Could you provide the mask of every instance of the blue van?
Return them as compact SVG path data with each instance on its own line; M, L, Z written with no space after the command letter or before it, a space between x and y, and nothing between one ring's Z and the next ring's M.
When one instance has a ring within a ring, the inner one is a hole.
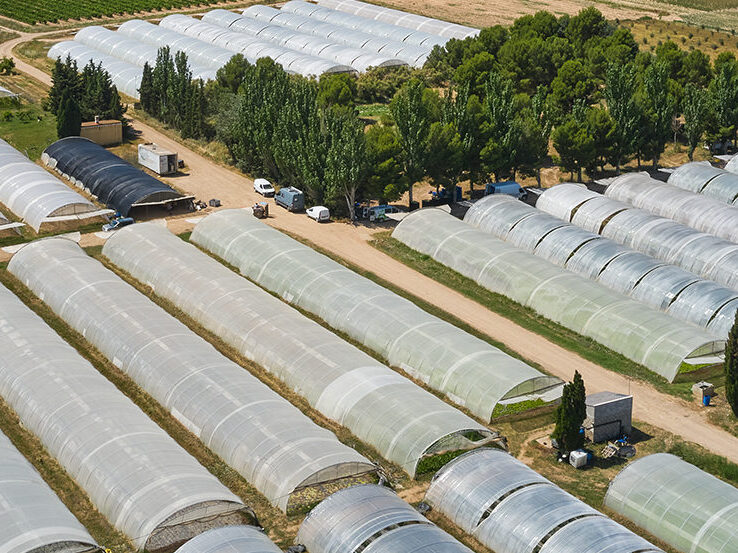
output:
M485 186L485 195L496 194L504 194L513 196L520 200L524 200L527 196L527 192L519 183L512 181L505 181L503 182L487 183Z
M289 211L295 212L296 211L302 211L304 208L304 195L302 191L294 187L282 187L274 196L275 202Z

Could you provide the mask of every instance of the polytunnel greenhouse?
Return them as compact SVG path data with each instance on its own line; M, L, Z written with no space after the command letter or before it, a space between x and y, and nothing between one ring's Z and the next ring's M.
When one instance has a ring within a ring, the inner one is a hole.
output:
M26 226L22 223L14 222L9 221L5 215L0 212L0 236L4 236L6 232L10 234L16 229Z
M738 208L726 204L716 199L691 192L651 178L647 173L629 173L615 178L605 190L605 196L618 201L624 202L659 216L666 217L702 232L708 233L738 243Z
M414 67L422 67L427 59L430 52L430 48L416 46L370 34L366 32L355 30L350 30L342 26L331 24L294 13L284 12L267 5L254 5L243 10L243 16L249 18L297 30L303 33L326 39L369 52L380 53L391 58L396 58Z
M123 34L109 30L100 26L92 26L83 28L76 33L74 40L108 55L142 68L147 63L153 68L157 61L158 50L156 46L132 39ZM215 71L211 68L201 66L191 62L188 58L189 66L193 79L200 79L204 81L215 79Z
M191 245L181 240L162 227L152 224L138 224L120 230L105 243L103 254L133 277L155 289L156 293L169 301L246 357L255 362L284 382L319 412L351 430L357 438L372 446L387 459L396 463L413 476L422 458L443 451L471 448L497 438L496 434L348 343Z
M700 232L667 218L659 217L588 190L580 185L566 183L555 186L545 191L538 200L536 208L638 251L682 268L706 279L711 280L738 291L738 245L724 239Z
M244 210L224 210L208 216L197 225L191 239L237 268L244 276L302 309L315 314L330 325L382 355L390 364L401 368L485 420L490 420L498 405L498 412L521 401L543 400L552 401L560 396L560 379L544 374L483 341L424 311L411 302L261 222Z
M290 0L281 7L281 11L305 16L316 20L341 26L347 29L365 32L383 38L412 45L431 49L435 46L444 46L448 40L437 35L367 18L320 6L300 0Z
M86 253L74 242L63 239L49 239L26 247L11 268L58 315L168 410L177 419L280 509L286 512L292 495L310 486L349 477L358 477L377 471L371 462L341 442L329 431L318 426L299 410L244 369L224 356L203 339ZM163 228L150 223L167 238L180 240Z
M186 197L180 193L97 144L88 139L80 137L68 137L59 140L47 147L43 154L42 159L46 164L76 184L83 187L99 200L126 217L134 209L145 209L149 207L172 205L191 200L192 196Z
M346 67L346 70L366 71L370 67L382 67L404 65L403 61L348 46L291 29L243 17L233 21L227 28L231 31L237 32L288 50L307 67L313 64L313 58L326 60ZM202 31L204 24L194 18L180 14L173 14L162 19L160 26L209 42L214 30L206 33ZM297 68L296 62L290 67Z
M189 63L208 68L214 72L229 62L233 56L233 52L206 42L189 37L143 20L128 20L118 28L117 33L134 40L159 48L168 46L171 50L172 55L178 52L186 53Z
M230 51L232 55L236 53L242 54L249 62L254 63L260 58L268 57L283 67L285 71L306 76L319 76L326 73L343 73L355 71L351 66L336 62L301 51L286 47L265 38L257 37L239 31L234 25L245 18L225 10L214 10L205 14L201 22L184 16L169 21L190 38L196 37L202 42L213 44Z
M738 153L728 160L724 168L725 170L734 174L738 174Z
M498 238L560 266L597 282L675 317L708 329L720 339L727 336L733 324L738 308L738 292L711 281L702 279L694 274L626 247L557 218L506 195L489 195L478 201L467 211L464 221Z
M192 539L178 549L175 553L283 553L267 536L263 530L250 526L229 526L210 530Z
M309 513L300 526L296 542L305 545L310 553L472 553L472 551L429 521L388 488L372 485L362 485L338 491L324 500Z
M178 545L207 528L252 519L252 515L242 502L191 456L72 347L62 340L44 321L4 287L0 285L0 395L16 413L24 427L37 436L45 448L86 493L95 507L140 550L146 549L152 553ZM26 254L33 251L38 242L21 249L10 261L9 269L29 285L24 273L15 270Z
M738 489L705 472L673 455L659 453L646 456L630 463L612 481L605 496L605 505L683 553L735 553L738 542Z
M97 65L102 65L109 74L112 82L119 91L135 99L139 99L139 90L143 71L137 66L107 54L76 41L63 41L55 44L49 49L47 56L53 60L60 59L64 60L68 57L77 63L78 67L82 68L91 61Z
M88 532L73 515L56 495L42 477L14 446L8 437L0 431L0 517L0 551L5 553L98 553L102 551Z
M496 553L530 553L542 551L549 553L664 553L660 549L615 522L555 485L507 453L498 450L478 449L456 458L441 469L434 477L426 494L425 501L460 527Z
M613 291L504 242L457 219L444 211L431 208L412 213L395 228L392 236L411 248L428 255L492 291L503 295L576 332L592 339L659 374L671 382L681 370L689 370L693 364L711 361L724 350L724 340L718 340L704 329L679 321Z
M477 29L398 10L354 0L318 0L319 5L368 18L387 22L398 25L439 35L448 39L454 38L460 40L477 35L481 32Z
M106 210L99 210L96 206L15 149L0 138L0 202L18 217L38 232L43 224L100 216L110 212ZM0 214L0 224L10 224Z
M669 177L668 184L699 194L704 195L729 204L738 205L738 175L728 169L737 163L731 159L724 169L714 167L708 162L691 162L676 168Z

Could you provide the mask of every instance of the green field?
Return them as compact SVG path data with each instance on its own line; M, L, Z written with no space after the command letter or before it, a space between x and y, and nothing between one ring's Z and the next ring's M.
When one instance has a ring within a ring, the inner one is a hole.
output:
M56 128L56 120L52 113L44 112L37 104L23 105L16 108L0 108L0 137L33 160L38 159L45 148L57 139Z
M83 19L144 11L161 10L194 6L204 6L217 3L217 0L77 0L73 2L51 2L47 0L3 0L0 4L0 14L16 20L31 24L43 22L53 22L66 19Z

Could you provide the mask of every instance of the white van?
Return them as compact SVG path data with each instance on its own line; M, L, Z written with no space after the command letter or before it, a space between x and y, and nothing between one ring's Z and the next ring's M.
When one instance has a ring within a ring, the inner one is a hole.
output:
M329 209L324 206L314 206L306 209L306 214L311 218L318 222L326 222L330 220L330 216Z

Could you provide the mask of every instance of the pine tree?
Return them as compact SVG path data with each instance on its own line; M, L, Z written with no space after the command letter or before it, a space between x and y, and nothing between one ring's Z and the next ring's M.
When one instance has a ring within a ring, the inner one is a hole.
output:
M724 366L726 382L725 381L726 394L726 398L735 416L738 417L738 312L734 323L729 334L725 350L725 361Z
M560 451L573 451L583 446L585 436L579 431L586 416L586 392L583 380L578 372L575 372L573 381L565 385L563 389L561 401L555 413L556 426L551 437L558 442Z
M60 107L57 116L57 132L58 138L64 138L70 136L79 136L81 128L81 124L82 120L79 105L76 100L67 89L62 95L60 102Z

